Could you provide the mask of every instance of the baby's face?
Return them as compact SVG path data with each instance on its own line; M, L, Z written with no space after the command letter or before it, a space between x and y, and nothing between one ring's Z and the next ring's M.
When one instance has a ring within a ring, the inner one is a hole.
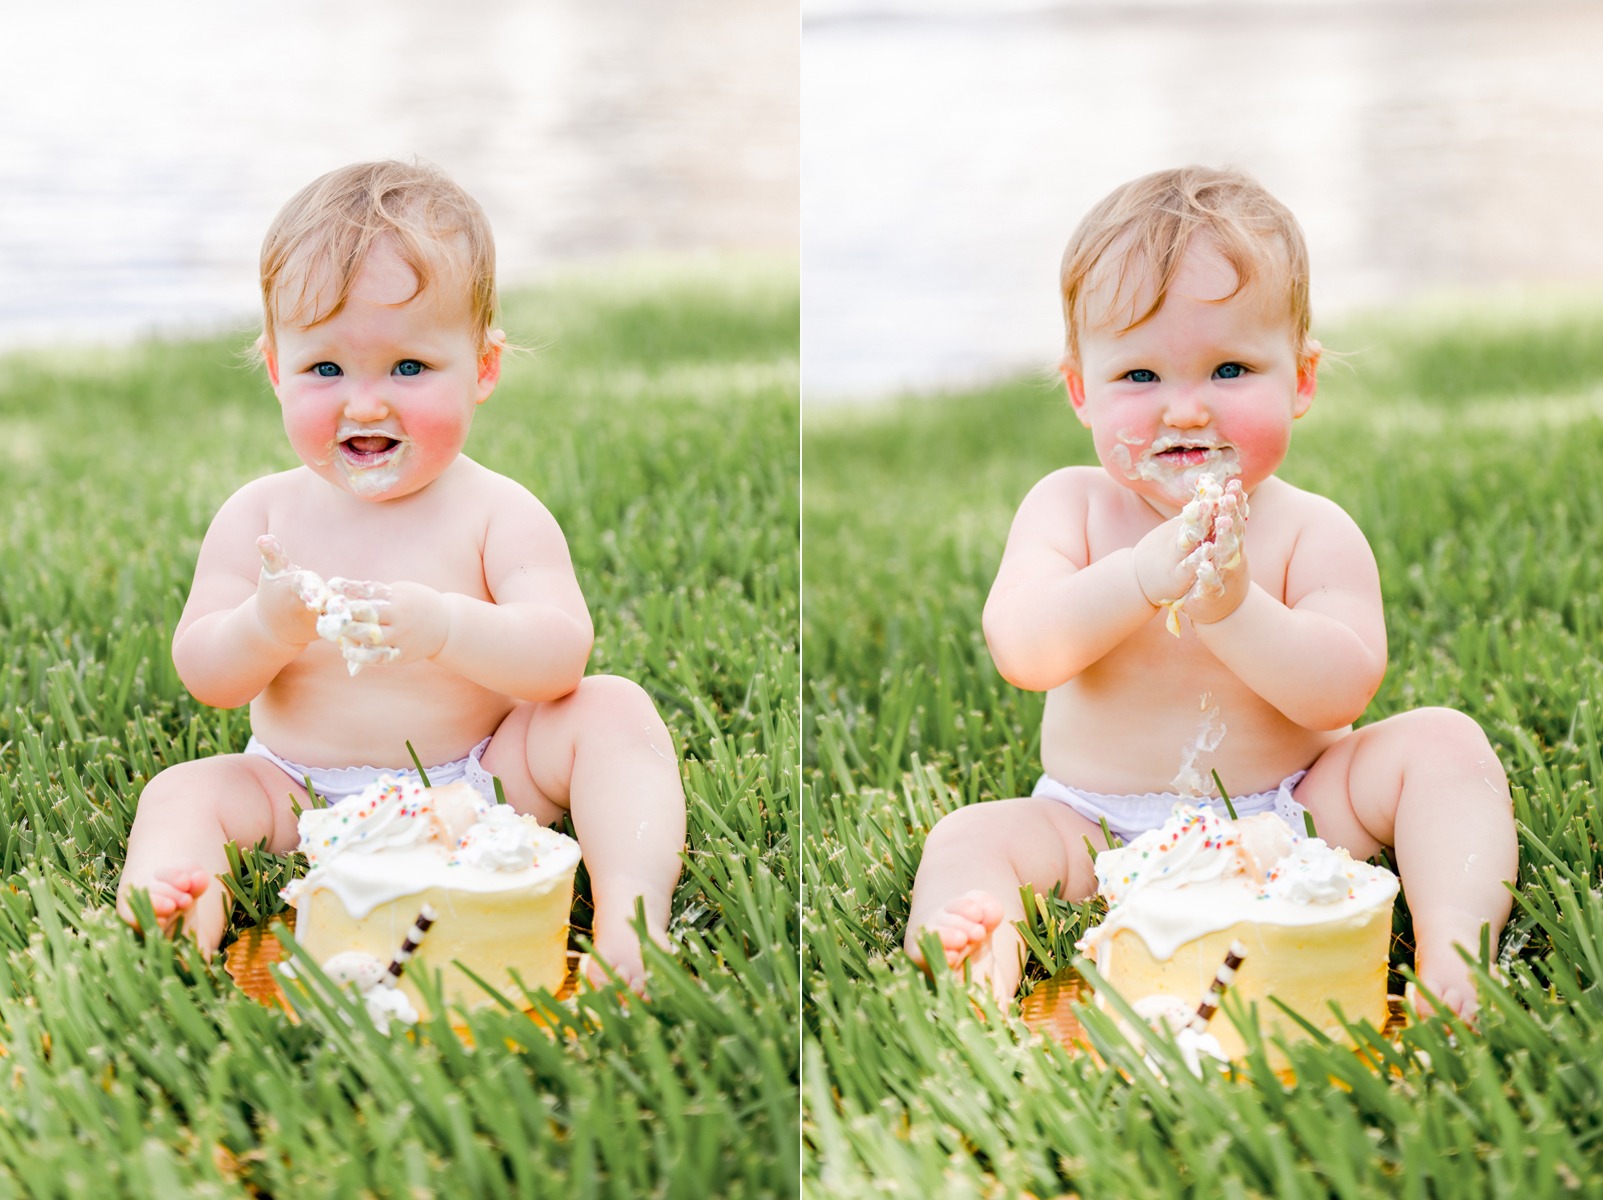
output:
M1166 515L1172 515L1192 496L1199 476L1208 472L1221 482L1235 476L1249 492L1277 469L1289 446L1292 421L1306 411L1315 391L1314 361L1300 370L1292 322L1284 302L1259 280L1225 301L1236 284L1235 271L1208 241L1198 237L1187 250L1161 309L1145 322L1121 333L1122 311L1114 312L1113 282L1106 277L1086 294L1087 329L1080 338L1078 370L1066 371L1071 401L1079 418L1091 431L1101 463L1118 482L1136 491ZM1151 301L1149 282L1135 299L1138 313Z
M415 287L415 275L390 245L382 241L373 248L340 314L311 328L280 325L267 360L289 440L301 460L318 475L363 500L397 499L427 487L456 459L466 441L475 407L489 396L498 378L499 346L482 354L474 336L466 296L439 277L425 292L407 301Z

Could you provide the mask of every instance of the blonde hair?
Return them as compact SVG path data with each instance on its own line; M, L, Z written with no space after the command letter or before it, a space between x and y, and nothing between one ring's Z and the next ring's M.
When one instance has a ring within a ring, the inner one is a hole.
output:
M303 328L311 328L340 314L375 242L387 237L416 278L415 299L440 276L465 284L476 345L487 346L496 304L494 242L489 222L478 203L439 169L429 164L390 160L354 164L326 173L298 192L275 217L263 241L260 264L264 319L262 343L272 347L276 319ZM326 297L325 281L333 281L332 301Z
M1134 313L1134 295L1130 295L1131 319L1117 330L1122 333L1147 321L1161 308L1190 242L1203 233L1236 272L1237 283L1228 300L1263 275L1285 290L1285 303L1292 323L1299 366L1305 365L1319 349L1310 336L1309 265L1304 236L1293 214L1252 178L1239 170L1191 166L1152 173L1122 185L1091 209L1074 232L1062 258L1060 284L1066 333L1064 367L1077 365L1080 332L1094 326L1083 319L1086 293L1097 281L1098 269L1111 254L1118 254L1114 313L1130 288L1145 278L1131 270L1145 267L1155 281L1151 302L1144 312Z

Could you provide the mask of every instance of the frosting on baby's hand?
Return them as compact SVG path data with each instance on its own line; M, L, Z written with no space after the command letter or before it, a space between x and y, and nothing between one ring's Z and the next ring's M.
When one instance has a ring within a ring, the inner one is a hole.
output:
M389 604L389 588L381 583L345 579L337 576L325 581L313 571L293 567L276 537L264 535L256 540L266 578L286 578L304 606L317 617L316 630L318 638L338 644L351 675L355 675L366 665L392 663L400 657L400 650L384 644L380 618L382 609Z
M1194 583L1183 596L1159 603L1166 611L1166 627L1173 636L1180 636L1179 613L1188 600L1222 596L1225 590L1224 573L1238 568L1242 560L1245 525L1248 514L1247 498L1238 478L1231 478L1222 487L1211 474L1204 474L1198 480L1195 495L1180 512L1179 546L1190 551L1182 561L1182 567L1194 573Z

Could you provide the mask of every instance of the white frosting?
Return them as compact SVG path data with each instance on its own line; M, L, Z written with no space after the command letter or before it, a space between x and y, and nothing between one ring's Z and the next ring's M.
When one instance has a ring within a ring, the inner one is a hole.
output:
M1321 839L1300 839L1275 865L1266 884L1268 895L1300 904L1331 904L1344 899L1351 888L1348 868L1353 864L1345 854L1334 851Z
M1118 434L1119 444L1110 448L1109 457L1112 466L1132 481L1144 480L1157 483L1179 502L1194 494L1201 478L1229 479L1240 475L1240 458L1234 447L1224 443L1212 443L1207 434L1187 433L1163 433L1142 449L1140 438L1121 429ZM1203 452L1201 461L1185 465L1163 457L1164 452L1179 446L1193 447Z
M536 847L530 820L519 815L507 805L496 805L488 809L477 823L467 829L459 840L453 861L470 867L493 871L521 871L530 866L536 856Z
M381 1033L388 1033L391 1021L409 1025L415 1025L420 1017L404 992L392 986L380 985L368 989L361 994L369 1017Z
M413 447L411 440L401 431L355 422L341 421L329 450L329 458L345 478L353 493L365 499L380 495L394 487L399 482L402 467ZM387 452L363 461L355 461L342 450L341 443L356 437L385 437L395 443Z
M392 1021L410 1026L417 1023L419 1015L407 996L395 987L387 972L387 965L372 955L357 951L347 951L332 956L322 964L322 970L331 982L343 987L348 987L360 996L369 1017L380 1033L388 1034ZM278 964L279 972L288 979L299 979L292 960Z
M1236 870L1236 841L1227 821L1207 808L1181 804L1162 827L1145 832L1126 847L1102 851L1094 861L1099 893L1107 899L1111 910L1145 889L1169 890L1216 880Z
M313 868L326 865L345 852L368 853L412 847L431 840L434 836L431 821L433 806L430 790L408 779L385 775L360 794L349 796L328 807L304 810L299 817L300 848Z
M1216 1038L1205 1030L1196 1028L1197 1005L1170 994L1156 993L1136 1001L1132 1006L1137 1015L1152 1028L1167 1035L1171 1039L1191 1074L1201 1078L1204 1057L1226 1065L1229 1061ZM1163 1074L1149 1054L1143 1061L1161 1078Z
M1207 540L1211 533L1219 504L1223 498L1224 490L1212 474L1203 474L1198 480L1193 498L1184 505L1180 514L1181 523L1179 541L1181 548L1194 548Z
M492 892L555 883L578 865L580 852L576 841L506 807L468 798L468 784L430 790L412 781L384 775L365 791L326 808L305 810L300 817L301 846L311 866L306 876L283 889L290 902L320 886L334 892L354 919L362 919L382 904L435 887L472 892Z
M354 985L358 991L364 991L382 985L387 971L387 964L370 954L354 950L335 954L322 964L322 969L332 982L342 985Z
M1202 713L1198 728L1191 741L1183 750L1179 769L1171 784L1174 792L1181 795L1203 797L1211 795L1214 790L1211 777L1203 773L1200 766L1201 760L1216 751L1222 742L1226 731L1220 707L1212 703L1212 693L1202 693L1199 704Z
M1322 923L1350 915L1356 917L1392 900L1398 891L1397 877L1384 868L1352 860L1346 852L1316 839L1293 838L1290 850L1264 871L1256 860L1263 846L1243 847L1238 825L1208 810L1181 803L1162 828L1145 833L1126 847L1101 852L1094 862L1100 891L1110 904L1106 919L1082 939L1081 946L1098 954L1119 929L1129 928L1141 937L1156 960L1169 960L1182 944L1243 921L1292 926Z

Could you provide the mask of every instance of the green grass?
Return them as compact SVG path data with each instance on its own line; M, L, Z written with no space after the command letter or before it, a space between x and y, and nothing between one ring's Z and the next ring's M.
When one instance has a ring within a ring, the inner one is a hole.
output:
M546 1011L553 1030L493 1009L472 1017L473 1050L437 1022L393 1040L316 1007L301 1025L240 995L221 968L164 939L136 937L109 907L140 786L166 764L243 747L246 713L202 708L178 684L167 649L202 534L219 503L248 478L294 465L264 379L240 357L249 337L0 357L0 468L7 514L0 535L0 983L0 1196L784 1196L798 1193L798 635L797 308L793 263L655 264L574 276L507 297L505 326L531 353L509 359L499 392L479 414L468 452L538 493L563 523L598 629L591 669L633 676L651 691L682 748L690 827L686 868L672 907L678 957L655 955L649 1004L601 992ZM295 864L248 848L242 854L236 927L278 910L277 888Z
M970 996L949 975L931 983L900 954L910 886L929 827L952 807L1029 792L1038 772L1040 699L1001 682L984 647L978 618L1013 511L1033 482L1062 463L1095 461L1086 434L1044 377L869 411L808 413L804 429L804 605L803 1062L805 1173L821 1195L849 1196L1548 1197L1603 1194L1603 816L1599 816L1603 493L1593 474L1603 455L1603 302L1594 296L1429 305L1324 332L1346 358L1328 361L1319 398L1297 430L1283 476L1340 502L1366 531L1378 556L1386 595L1391 669L1365 720L1432 703L1462 708L1483 723L1512 776L1523 860L1514 915L1497 948L1507 982L1482 978L1485 1006L1479 1034L1417 1021L1380 1074L1358 1066L1350 1052L1312 1044L1292 1052L1301 1086L1288 1089L1256 1058L1233 1080L1168 1071L1172 1087L1158 1085L1107 1021L1088 1016L1094 1040L1129 1076L1034 1040L1015 1016L976 1013ZM1038 953L1027 969L1027 987L1067 962L1094 907L1043 897L1027 932ZM1408 953L1409 922L1399 909L1400 955Z

